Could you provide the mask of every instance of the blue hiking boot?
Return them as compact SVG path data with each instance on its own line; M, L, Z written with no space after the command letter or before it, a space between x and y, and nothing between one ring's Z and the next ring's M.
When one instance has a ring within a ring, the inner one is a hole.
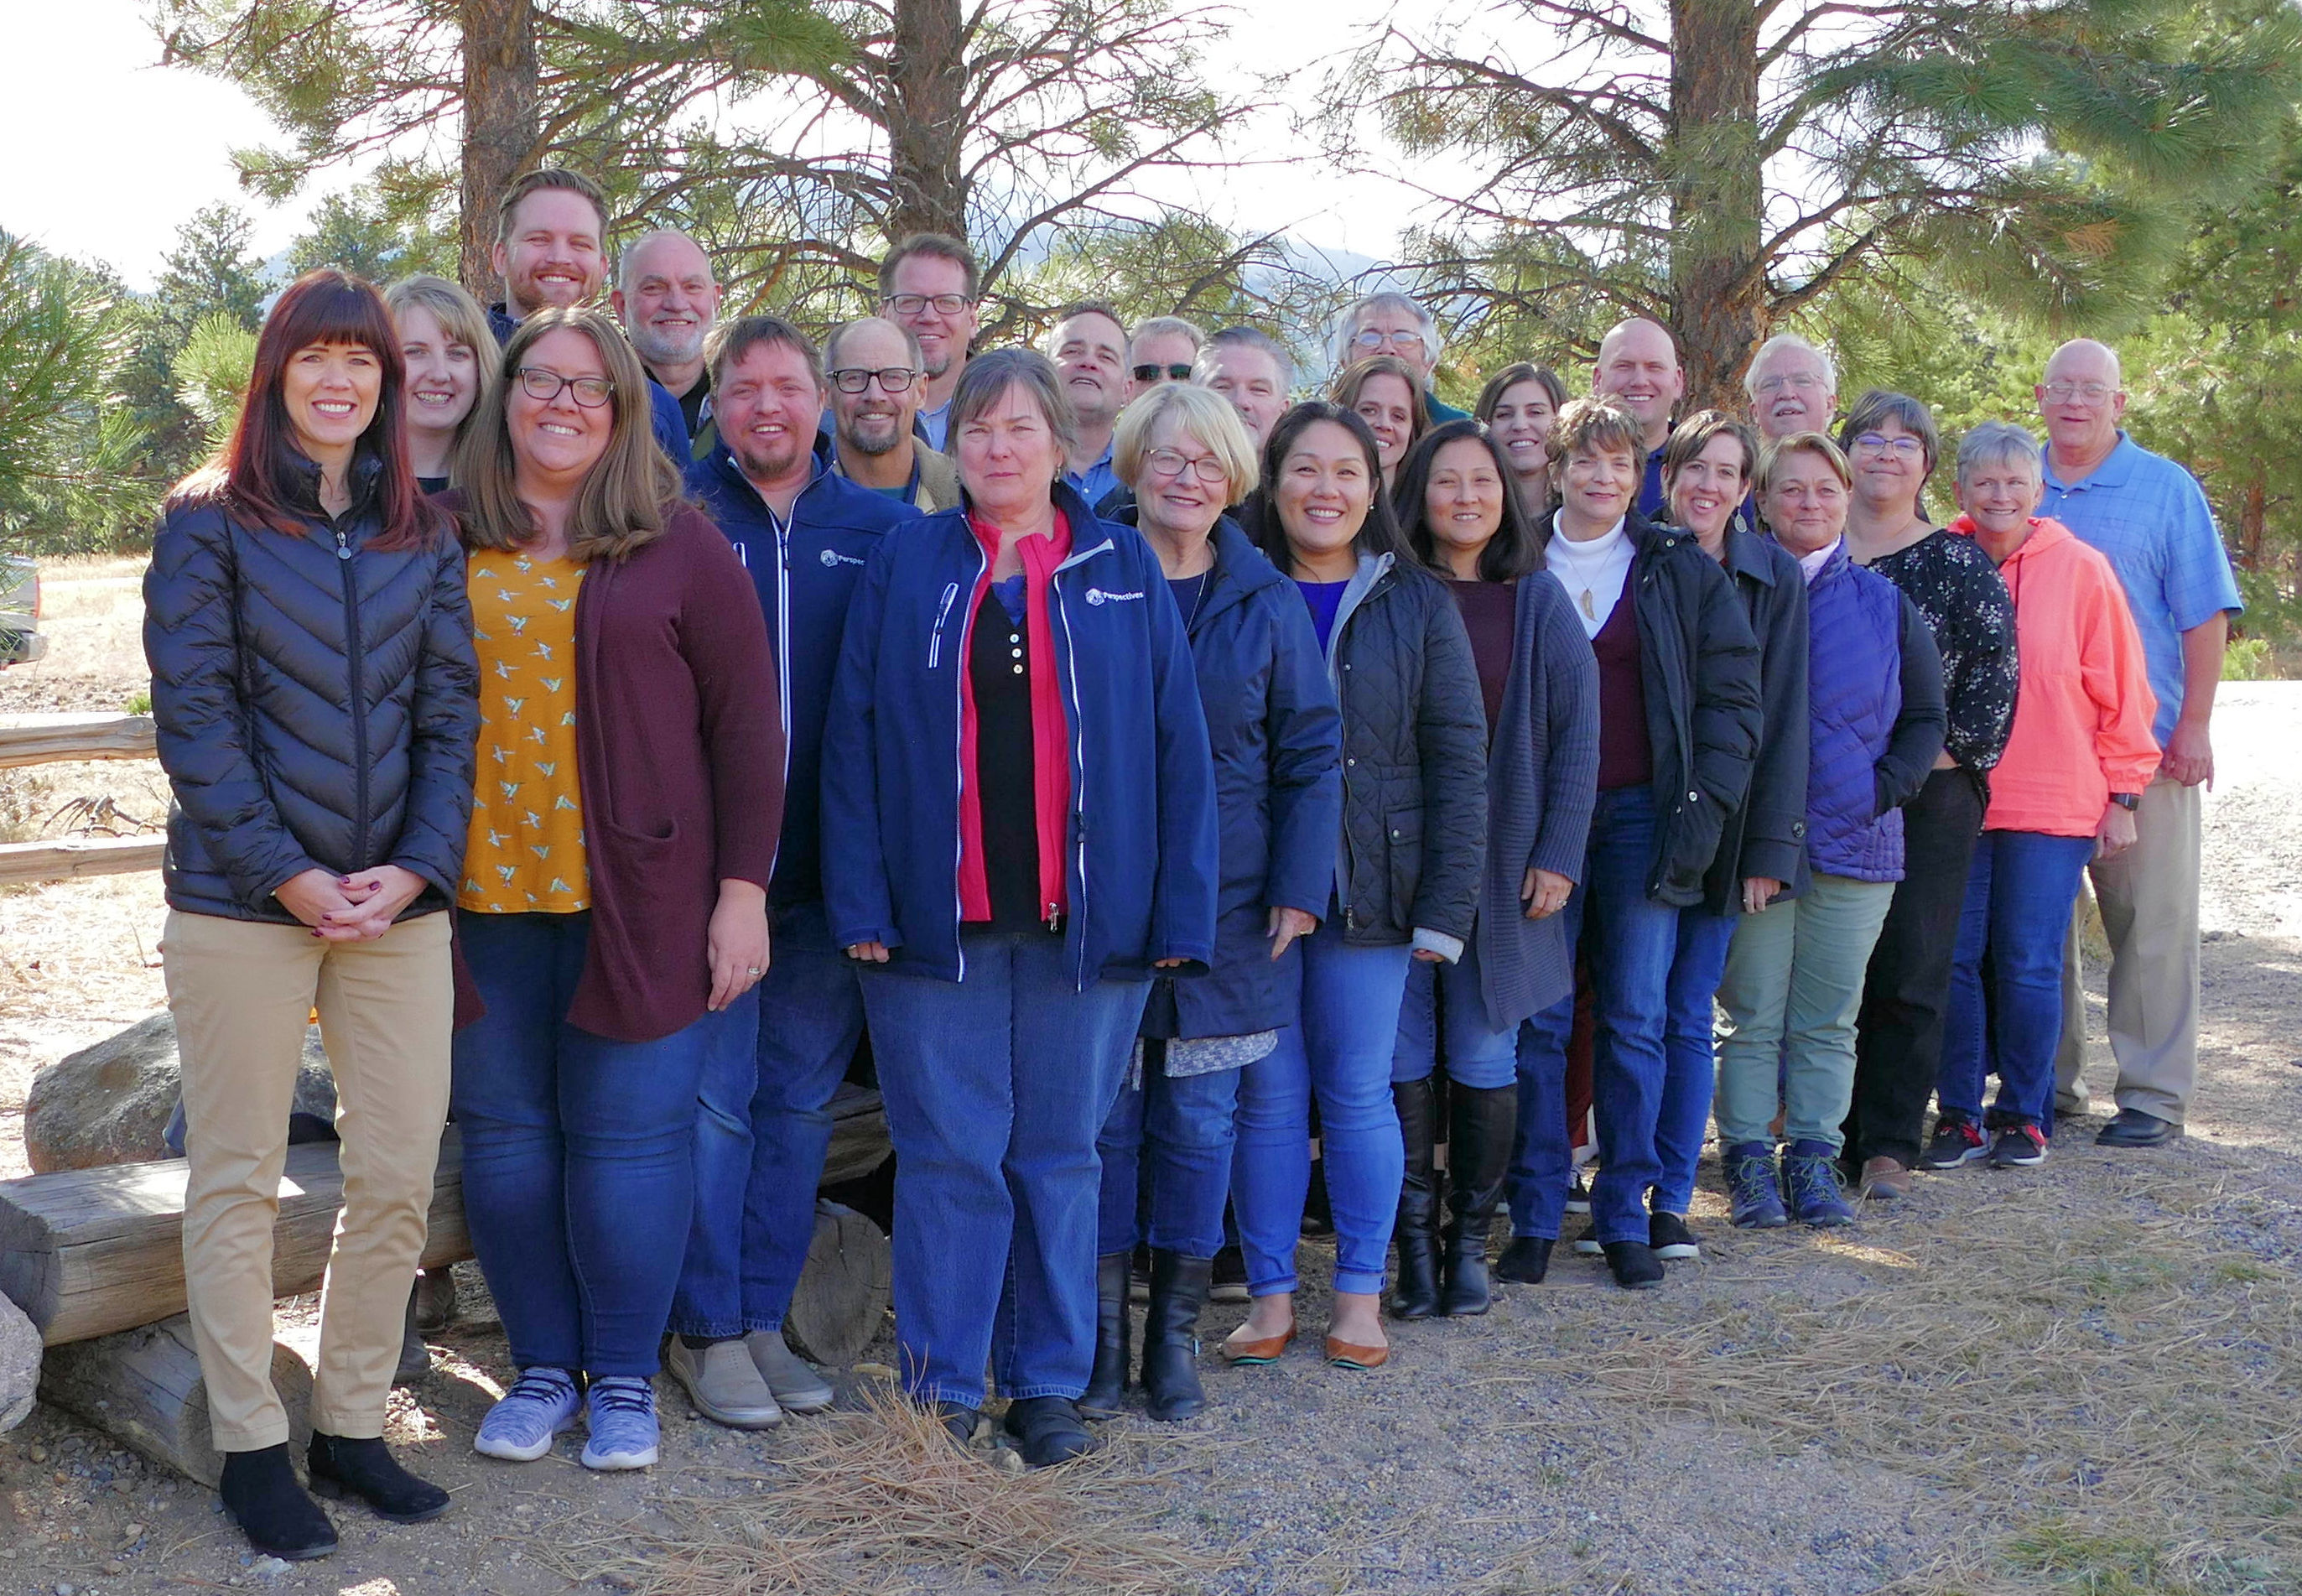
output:
M541 1458L551 1450L556 1436L572 1426L584 1404L572 1374L559 1368L539 1366L523 1371L513 1385L485 1415L473 1442L479 1454L510 1461L525 1462Z
M1823 1141L1802 1139L1793 1142L1783 1157L1783 1176L1792 1209L1800 1223L1825 1228L1853 1224L1856 1215L1844 1197L1836 1150Z
M1730 1197L1730 1221L1736 1228L1781 1228L1790 1222L1778 1181L1775 1150L1764 1142L1748 1142L1731 1145L1723 1150L1722 1163Z
M604 1471L641 1469L655 1465L659 1458L660 1431L651 1382L636 1376L597 1377L591 1383L588 1395L589 1439L580 1458L584 1467Z

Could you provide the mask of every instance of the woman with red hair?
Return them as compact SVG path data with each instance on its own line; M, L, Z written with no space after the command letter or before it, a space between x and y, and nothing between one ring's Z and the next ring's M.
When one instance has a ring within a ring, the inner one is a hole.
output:
M164 970L180 1046L189 1172L183 1230L189 1307L223 1466L223 1504L256 1550L291 1560L324 1556L337 1542L330 1519L298 1484L288 1453L289 1421L271 1382L273 1231L290 1106L309 1013L315 1006L336 1083L345 1196L323 1288L308 1469L316 1490L359 1497L386 1519L412 1524L445 1511L448 1493L401 1470L380 1439L410 1284L423 1244L449 1085L451 984L448 909L458 886L473 790L478 692L461 551L442 515L424 502L404 445L404 365L391 314L367 282L323 269L286 289L263 326L244 407L221 455L172 494L144 585L158 752L173 792L164 867Z

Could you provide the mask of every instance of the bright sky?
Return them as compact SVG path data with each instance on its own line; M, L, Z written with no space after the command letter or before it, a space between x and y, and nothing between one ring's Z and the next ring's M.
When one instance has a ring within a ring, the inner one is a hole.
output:
M240 190L229 156L231 148L274 141L270 122L237 88L184 70L159 68L160 45L145 22L140 0L81 0L72 6L11 5L5 51L0 51L0 225L63 254L109 262L136 287L150 287L177 226L202 206L222 200L238 204L255 219L254 249L266 256L281 250L301 230L311 206L329 189L350 186L356 173L332 174L285 206L267 208ZM1215 213L1238 226L1286 226L1299 240L1320 248L1388 256L1409 216L1414 197L1384 179L1326 176L1312 182L1300 168L1228 174L1219 193L1202 196ZM1348 46L1363 28L1391 13L1393 0L1265 0L1242 8L1215 61L1285 71ZM1261 121L1241 142L1240 155L1280 157L1295 154L1281 117Z

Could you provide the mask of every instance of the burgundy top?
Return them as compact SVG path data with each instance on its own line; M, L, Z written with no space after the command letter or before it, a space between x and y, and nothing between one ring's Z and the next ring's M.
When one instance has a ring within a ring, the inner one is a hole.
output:
M707 933L723 878L769 885L782 819L784 751L774 659L755 590L728 541L702 511L682 506L656 539L619 560L593 562L578 592L576 633L577 761L592 903L586 962L566 1019L585 1031L618 1041L651 1041L678 1031L705 1014L710 987ZM478 1018L480 1003L458 959L457 1022ZM437 500L453 514L464 507L458 492Z
M1515 635L1516 584L1449 578L1447 584L1461 614L1469 638L1486 714L1491 749L1509 672Z
M1652 767L1646 720L1639 632L1634 603L1637 573L1634 566L1613 609L1592 642L1600 677L1600 759L1596 786L1602 791L1644 784L1652 778Z

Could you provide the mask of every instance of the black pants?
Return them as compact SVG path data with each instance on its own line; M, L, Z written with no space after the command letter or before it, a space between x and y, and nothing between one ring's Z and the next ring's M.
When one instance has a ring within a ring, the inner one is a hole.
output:
M1913 1168L1920 1154L1921 1122L1937 1079L1953 959L1967 878L1987 802L1983 780L1963 768L1935 770L1904 810L1905 869L1869 964L1858 1022L1857 1061L1852 1104L1844 1126L1846 1163L1854 1170L1874 1156L1888 1156Z

